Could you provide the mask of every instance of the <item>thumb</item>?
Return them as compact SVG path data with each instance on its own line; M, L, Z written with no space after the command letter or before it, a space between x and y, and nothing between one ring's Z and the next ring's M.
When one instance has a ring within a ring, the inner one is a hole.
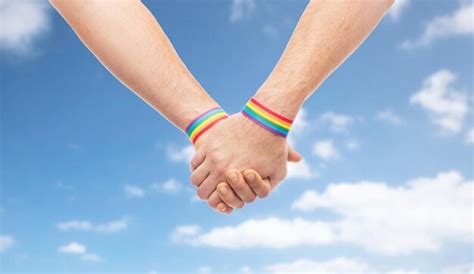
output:
M301 161L302 157L299 153L294 150L289 144L288 147L288 161L291 162L297 162Z

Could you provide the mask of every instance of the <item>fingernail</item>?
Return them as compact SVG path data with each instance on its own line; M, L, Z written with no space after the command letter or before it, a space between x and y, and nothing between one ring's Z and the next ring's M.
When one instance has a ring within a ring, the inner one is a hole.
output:
M223 212L224 212L228 209L227 208L223 203L219 203L217 207L218 211Z
M231 172L228 174L228 178L231 182L235 182L237 180L237 176L238 176L236 172Z
M255 175L252 173L247 173L245 176L247 180L254 180L255 179Z
M220 187L219 187L218 191L223 195L224 195L228 194L229 190L228 187L224 186Z

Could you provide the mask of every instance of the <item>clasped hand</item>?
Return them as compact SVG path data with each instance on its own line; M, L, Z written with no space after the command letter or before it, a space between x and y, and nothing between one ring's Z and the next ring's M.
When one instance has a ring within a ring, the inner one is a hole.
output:
M289 146L285 138L276 135L258 125L240 113L236 113L212 127L195 143L196 152L190 163L192 173L190 179L193 185L197 186L197 194L199 198L208 201L209 206L223 213L231 213L234 208L242 208L245 203L253 202L257 196L261 198L266 197L273 188L287 176L287 161L296 162L301 161L301 156Z

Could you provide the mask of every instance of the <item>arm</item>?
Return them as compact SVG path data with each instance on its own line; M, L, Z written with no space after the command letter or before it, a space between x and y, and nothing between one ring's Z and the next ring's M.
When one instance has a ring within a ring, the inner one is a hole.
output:
M393 0L370 0L362 1L342 0L338 1L330 0L319 0L310 2L304 12L281 58L267 79L257 92L255 96L259 101L263 102L274 110L286 116L294 118L304 102L339 65L351 54L355 51L375 27L392 4Z
M172 45L156 20L144 5L139 0L113 1L87 1L51 0L52 4L68 22L82 41L109 70L123 83L180 129L184 130L191 120L200 114L218 105L205 91L191 74L179 57Z
M392 0L370 0L363 1L341 0L320 0L309 2L280 60L268 78L256 93L255 98L274 111L290 119L294 119L303 103L328 76L357 48L375 27L392 4ZM264 178L268 178L272 189L286 176L286 169L288 150L283 138L271 134L239 114L237 114L216 127L207 137L210 141L204 143L199 149L193 161L196 168L191 177L192 182L199 187L198 195L203 198L210 196L209 201L214 200L216 193L209 194L215 187L216 181L223 181L223 172L231 167L242 170L252 168ZM245 188L241 186L235 187L227 177L226 181L235 192L218 193L220 198L228 204L237 204L238 199L243 200ZM242 147L247 148L239 153ZM233 136L226 133L233 132ZM211 172L208 177L203 176ZM219 190L224 186L220 184Z

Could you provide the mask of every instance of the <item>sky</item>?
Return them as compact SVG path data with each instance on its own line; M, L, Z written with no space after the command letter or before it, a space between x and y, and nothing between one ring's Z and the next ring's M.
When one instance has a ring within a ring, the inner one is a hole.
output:
M260 199L228 216L218 214L197 198L189 180L188 162L194 151L186 137L114 78L83 45L61 17L44 1L12 1L0 0L1 145L0 268L2 273L282 273L473 273L473 156L474 134L473 116L474 6L470 1L428 1L398 0L371 35L353 55L329 77L302 108L288 140L304 157L304 162L289 165L289 177L265 199ZM207 91L230 113L239 111L268 75L280 56L307 2L303 1L214 0L174 1L144 1L159 21L186 65Z

